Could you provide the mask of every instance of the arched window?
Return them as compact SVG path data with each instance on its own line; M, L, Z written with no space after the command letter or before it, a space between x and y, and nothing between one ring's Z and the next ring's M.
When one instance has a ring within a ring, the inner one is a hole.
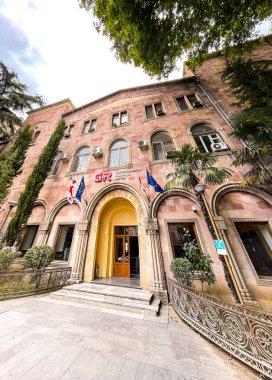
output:
M151 141L153 152L153 160L155 161L160 160L164 160L169 157L168 156L168 152L171 152L175 150L171 137L166 133L164 132L157 132L152 136Z
M63 156L63 152L62 151L58 151L53 161L53 163L51 167L49 175L56 175L58 171L62 161Z
M39 131L37 131L34 135L33 139L32 140L32 144L35 144L41 132Z
M120 139L113 142L110 147L109 158L109 166L112 167L116 167L123 166L128 164L128 148L127 143L124 139Z
M224 142L219 134L212 128L207 124L203 123L196 125L192 128L192 133L195 141L200 151L205 152L213 152L227 150L229 149L227 145Z
M76 153L72 167L72 172L79 172L86 171L88 167L88 163L90 154L91 152L89 147L85 146L80 148L79 148Z

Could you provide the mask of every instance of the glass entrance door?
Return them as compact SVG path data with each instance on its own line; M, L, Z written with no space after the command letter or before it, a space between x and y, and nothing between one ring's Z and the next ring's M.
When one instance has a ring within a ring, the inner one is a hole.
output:
M117 277L129 277L133 275L139 274L139 260L138 237L138 226L115 226L114 249L113 275Z

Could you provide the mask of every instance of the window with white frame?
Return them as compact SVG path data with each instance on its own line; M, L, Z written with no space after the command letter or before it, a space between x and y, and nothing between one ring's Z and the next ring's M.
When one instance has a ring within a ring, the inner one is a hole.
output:
M67 138L72 137L74 130L74 125L69 125L65 127L64 132L64 138Z
M53 163L50 170L49 175L54 176L52 175L56 175L61 165L63 156L63 152L62 151L58 151L53 161Z
M194 93L190 94L189 94L178 97L176 97L176 101L179 109L181 112L202 107L203 105L201 99L198 94Z
M122 139L120 139L113 142L110 147L109 156L109 167L113 168L114 167L124 166L128 164L128 145L126 141Z
M165 111L161 102L156 102L158 103L149 104L151 105L146 105L145 108L146 117L147 119L151 119L155 117L159 117L165 115Z
M129 123L128 122L128 111L123 111L121 112L120 112L113 114L112 119L112 127L115 127Z
M204 123L196 125L192 129L192 133L195 141L200 151L205 152L213 152L220 151L229 150L228 146L225 143L219 134L212 128L208 125Z
M82 130L82 134L88 134L96 130L97 124L97 119L91 119L93 120L88 120L84 122L83 128Z
M91 152L89 147L85 146L78 149L75 156L72 167L72 172L82 172L87 170L88 168L89 159L90 155Z
M167 159L169 154L175 150L172 139L171 138L168 133L162 132L158 132L154 134L153 134L151 139L151 143L153 152L153 159L154 161L163 160Z

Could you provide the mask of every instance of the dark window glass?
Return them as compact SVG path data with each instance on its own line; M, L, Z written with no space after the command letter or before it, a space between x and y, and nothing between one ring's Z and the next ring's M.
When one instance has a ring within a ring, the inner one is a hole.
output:
M187 105L184 97L178 97L180 98L176 98L177 102L178 105L181 111L184 111L188 109L188 106Z
M68 261L69 256L73 238L74 230L74 226L61 226L59 230L58 240L57 243L55 251L55 259L57 260L61 260Z
M84 134L88 134L89 133L90 121L86 121L85 123L84 121L84 126L82 132Z
M154 160L164 160L165 158L165 157L162 145L161 143L153 143L153 150L154 156Z
M23 254L24 253L29 249L31 248L34 242L39 226L37 225L33 226L27 226L26 229L21 247L20 246L20 250Z
M158 103L154 104L154 105L156 113L157 116L161 116L165 115L162 105L162 103Z
M198 101L198 100L195 95L196 94L189 94L191 95L187 95L187 98L191 105L193 106L193 103Z
M245 248L256 271L258 275L263 276L272 276L272 237L271 232L267 224L261 223L235 223L238 232Z
M171 242L173 253L174 258L183 257L184 257L184 243L192 241L197 241L195 232L193 224L186 224L180 223L182 224L169 224L168 226Z
M60 166L62 162L62 158L63 154L60 150L55 157L53 161L53 163L49 174L52 175L56 175Z
M152 105L147 105L149 106L145 106L145 110L147 119L153 118L154 116L153 109Z

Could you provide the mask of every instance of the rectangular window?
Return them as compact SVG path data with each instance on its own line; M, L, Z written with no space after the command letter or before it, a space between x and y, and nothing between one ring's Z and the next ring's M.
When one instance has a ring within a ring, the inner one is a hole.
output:
M74 233L74 226L72 225L68 225L64 226L60 226L59 229L57 243L55 249L55 255L54 259L57 260L61 260L68 261L71 247Z
M184 243L189 242L194 240L197 241L197 240L194 223L179 223L177 224L169 224L168 226L171 243L172 247L173 254L173 258L184 257Z
M176 98L176 100L178 107L181 112L193 109L200 108L204 105L203 104L200 99L198 95L195 94L197 93L192 93L194 94L190 94L179 97Z
M165 154L163 150L162 144L159 142L157 143L153 143L154 159L154 160L158 161L156 160L165 160Z
M32 226L27 226L20 249L20 250L22 253L26 253L26 251L32 247L36 237L39 226L38 225L34 225Z
M85 121L84 124L82 131L82 134L88 134L96 129L97 123L97 119L93 119L91 120Z
M156 117L159 117L165 115L165 112L163 106L161 102L156 103L145 106L145 108L146 118L149 119Z
M112 119L112 127L115 127L129 123L128 122L128 111L124 111L117 113L113 114Z
M177 103L180 109L180 111L184 111L188 109L189 107L188 108L187 104L185 100L185 97L184 96L182 97L176 98Z
M72 136L73 134L74 129L74 125L68 125L70 126L66 126L64 130L64 138L68 138Z
M259 276L272 276L272 236L271 231L267 223L252 223L248 222L240 223L235 223L235 225L237 230L250 259L256 271Z

